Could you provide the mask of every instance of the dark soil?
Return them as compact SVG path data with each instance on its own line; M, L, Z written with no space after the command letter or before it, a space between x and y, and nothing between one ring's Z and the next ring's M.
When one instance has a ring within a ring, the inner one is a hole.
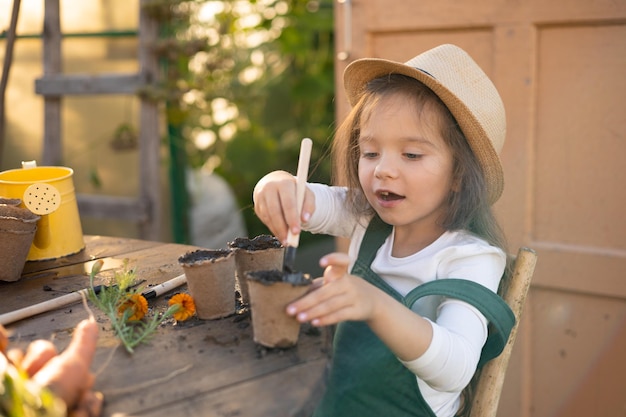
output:
M13 218L21 220L28 222L33 222L39 220L39 216L30 211L30 210L13 205L4 204L0 204L0 217L7 218Z
M269 235L259 235L252 239L247 237L243 238L236 238L234 241L228 242L228 247L233 248L242 249L251 251L268 249L275 248L279 248L282 246L280 242L276 237Z
M21 199L8 198L0 197L0 205L19 206L21 203Z
M292 273L288 273L278 270L262 270L258 271L254 271L248 272L249 279L251 279L267 285L277 282L288 282L294 285L307 285L311 284L310 275L299 272Z
M184 264L192 264L207 261L215 262L218 258L219 259L226 257L233 252L229 249L222 249L212 250L200 249L195 251L187 252L184 256L179 257L178 262Z

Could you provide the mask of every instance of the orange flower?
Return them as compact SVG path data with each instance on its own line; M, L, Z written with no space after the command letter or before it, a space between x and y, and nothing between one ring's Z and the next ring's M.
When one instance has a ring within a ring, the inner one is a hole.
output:
M148 310L148 303L144 296L140 294L133 294L124 302L120 305L118 309L118 314L122 317L127 309L131 309L132 314L128 318L129 321L137 321L142 319Z
M190 318L194 315L196 310L195 303L193 299L189 294L183 293L178 293L171 298L168 303L171 306L178 305L179 307L173 314L173 318L179 321L184 321Z

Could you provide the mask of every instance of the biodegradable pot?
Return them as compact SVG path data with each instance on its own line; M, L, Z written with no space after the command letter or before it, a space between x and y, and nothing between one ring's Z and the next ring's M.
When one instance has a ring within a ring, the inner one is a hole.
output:
M37 229L37 221L41 218L27 209L18 207L13 205L0 204L0 266L0 280L10 282L19 280L23 269Z
M308 274L303 274L300 282L288 282L284 281L285 276L282 270L247 271L246 275L250 293L250 303L253 331L253 338L256 343L272 348L286 348L296 345L300 330L300 324L295 317L287 315L286 310L287 305L305 294L309 289L311 282Z
M184 271L190 294L193 298L196 306L196 313L199 319L213 319L222 318L234 313L235 309L235 252L229 249L211 250L202 249L186 253L182 256L178 260Z
M228 242L228 246L235 251L236 269L236 284L241 295L241 302L244 304L249 304L249 292L245 272L252 271L265 270L282 269L284 254L284 248L280 242L276 237L269 235L260 235L252 239L248 238L236 238L234 241Z
M17 198L10 198L0 197L0 205L6 205L15 206L19 206L22 202L22 200Z

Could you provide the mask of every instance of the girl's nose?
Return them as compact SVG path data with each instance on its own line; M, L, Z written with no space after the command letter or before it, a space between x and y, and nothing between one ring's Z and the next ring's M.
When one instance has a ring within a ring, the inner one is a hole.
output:
M394 178L397 174L397 162L394 162L391 157L387 156L381 156L376 166L374 174L378 178Z

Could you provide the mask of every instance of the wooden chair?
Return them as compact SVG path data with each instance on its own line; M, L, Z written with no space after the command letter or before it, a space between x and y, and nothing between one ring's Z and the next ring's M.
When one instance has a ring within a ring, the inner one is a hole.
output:
M513 328L506 346L499 356L486 363L479 378L471 408L470 417L496 417L498 405L507 368L516 336L522 312L536 264L537 255L532 249L521 247L518 252L514 265L513 274L508 288L502 296L504 300L511 308L516 318L516 324Z

